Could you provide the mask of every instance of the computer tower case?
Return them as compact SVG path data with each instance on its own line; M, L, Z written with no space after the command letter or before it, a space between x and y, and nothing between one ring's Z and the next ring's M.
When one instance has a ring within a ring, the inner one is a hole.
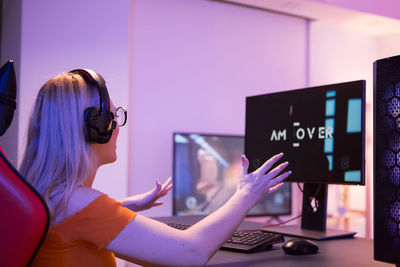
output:
M400 56L381 59L374 62L374 101L374 165L374 260L381 261L400 265Z

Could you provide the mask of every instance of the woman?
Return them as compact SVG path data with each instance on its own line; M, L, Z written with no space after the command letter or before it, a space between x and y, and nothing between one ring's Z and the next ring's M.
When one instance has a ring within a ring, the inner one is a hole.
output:
M51 226L44 243L33 262L33 266L115 266L115 258L114 254L140 264L179 265L204 265L238 226L249 210L268 194L275 191L282 185L281 181L290 175L290 171L283 172L289 163L282 163L272 168L283 155L277 154L252 173L247 173L249 161L242 155L242 169L236 191L223 207L185 231L177 230L157 221L145 217L125 207L133 206L137 211L161 204L156 200L167 193L171 186L170 179L161 186L158 182L154 190L138 197L133 197L117 202L101 192L91 188L98 168L102 165L116 161L116 143L121 123L117 123L117 110L109 97L103 78L98 74L89 70L78 70L59 75L48 81L39 91L29 125L27 146L21 167L21 172L43 196L49 207L51 215ZM103 114L106 121L104 129L100 129L98 115ZM100 141L93 137L98 135Z

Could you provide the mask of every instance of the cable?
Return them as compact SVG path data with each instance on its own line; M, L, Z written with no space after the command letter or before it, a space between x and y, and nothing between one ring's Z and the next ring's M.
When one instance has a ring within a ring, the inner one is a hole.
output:
M301 188L299 183L297 181L297 185L299 189L301 192L302 193L303 193L303 189Z
M301 215L297 215L299 216L294 217L282 222L274 224L266 224L259 227L255 229L249 229L239 230L242 231L258 231L263 229L261 228L264 228L274 226L278 226L282 225L299 218L303 216Z
M294 220L299 218L303 216L301 214L297 216L289 219L285 221L279 223L271 224L267 224L260 227L260 228L264 228L274 226L279 226L287 223Z
M265 228L275 226L279 226L302 217L302 214L299 215L282 222L273 224L265 224L255 229L250 229L240 230L243 231L258 231L263 229L261 228ZM314 193L314 198L316 202L314 207L310 207L313 209L318 209L319 205L317 198L317 197L320 192L322 188L322 185L319 185L316 190L315 195ZM304 194L304 190L301 187L299 183L297 183L297 185L302 194Z

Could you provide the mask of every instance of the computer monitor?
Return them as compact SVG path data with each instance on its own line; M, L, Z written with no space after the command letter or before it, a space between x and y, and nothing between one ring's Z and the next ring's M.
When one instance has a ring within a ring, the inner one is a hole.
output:
M332 234L326 229L327 185L332 184L365 185L364 165L365 157L364 153L365 105L365 80L355 81L252 96L246 98L245 153L250 162L249 171L255 170L266 160L278 152L284 152L284 159L290 163L288 169L292 170L292 175L285 181L304 183L303 196L302 227L296 230L294 235L303 236L305 232L315 231L316 236L309 237L315 239L334 238L338 233ZM346 235L356 234L352 232Z
M184 215L207 215L213 212L223 205L233 194L236 188L237 183L241 167L241 156L244 152L244 136L194 133L173 133L173 142L173 214L177 216ZM291 188L290 184L286 184L276 192L268 196L249 211L248 216L272 216L287 215L291 213Z

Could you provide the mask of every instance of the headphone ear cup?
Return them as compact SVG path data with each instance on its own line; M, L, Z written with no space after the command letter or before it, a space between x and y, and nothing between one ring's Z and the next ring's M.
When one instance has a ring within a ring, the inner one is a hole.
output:
M111 126L114 126L113 121L113 114L109 111L105 111L101 114L99 107L91 107L86 109L84 113L85 130L85 137L87 142L92 143L97 143L102 144L107 143L110 139L114 128Z

